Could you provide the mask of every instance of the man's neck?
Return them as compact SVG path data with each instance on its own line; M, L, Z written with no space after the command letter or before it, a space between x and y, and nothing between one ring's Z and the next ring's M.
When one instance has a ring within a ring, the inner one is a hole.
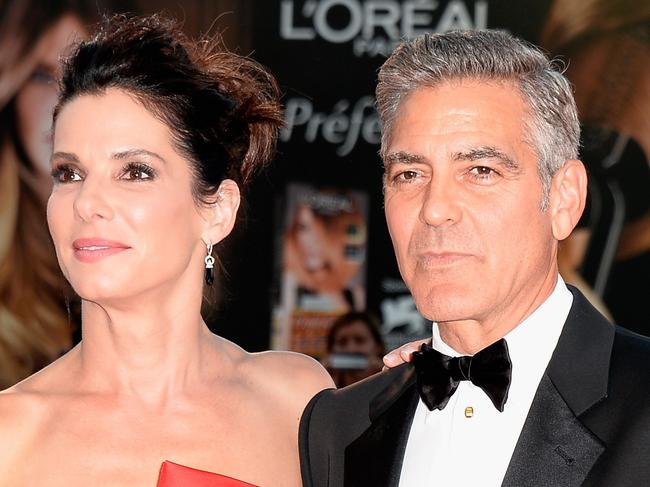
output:
M441 339L450 347L461 355L473 355L487 347L507 334L515 325L508 329L498 328L488 328L480 322L474 321L464 321L462 322L450 322L438 323Z
M485 319L475 320L463 320L443 322L438 322L438 327L441 339L450 347L461 355L473 355L487 347L505 336L520 324L548 299L557 284L557 273L552 283L549 282L539 288L533 299L520 305L503 308L499 313Z

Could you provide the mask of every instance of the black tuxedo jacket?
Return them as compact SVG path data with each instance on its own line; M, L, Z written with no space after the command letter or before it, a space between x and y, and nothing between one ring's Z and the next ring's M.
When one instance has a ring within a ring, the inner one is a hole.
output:
M635 486L650 486L650 340L612 325L573 287L574 301L558 343L538 388L509 465L502 485L511 487L534 486ZM313 398L304 411L300 427L300 448L303 482L306 487L367 487L398 486L403 458L413 416L418 400L413 366L406 364L374 376L344 389L323 391Z

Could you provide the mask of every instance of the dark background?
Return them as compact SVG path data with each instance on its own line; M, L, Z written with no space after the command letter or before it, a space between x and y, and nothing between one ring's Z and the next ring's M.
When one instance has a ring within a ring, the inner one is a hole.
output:
M340 138L348 135L341 127L360 129L358 138L351 149L341 152L342 141L334 144L320 123L316 132L288 124L272 166L254 182L247 194L235 231L217 250L226 270L219 277L218 296L207 320L212 330L251 351L268 349L273 305L277 299L280 246L278 235L282 198L288 183L296 182L366 191L370 202L366 288L368 309L383 320L385 307L409 296L399 276L384 218L381 185L382 174L374 111L370 106L354 111L374 93L377 71L394 42L409 35L409 14L421 29L431 32L441 29L486 27L506 30L535 43L564 60L574 84L583 122L606 132L595 131L583 142L583 156L594 182L599 205L591 205L579 231L591 238L574 265L577 277L583 273L587 287L594 284L598 272L604 270L605 285L592 296L603 302L618 323L650 335L650 317L645 303L650 295L650 241L635 237L650 234L650 177L646 155L650 150L650 18L650 2L633 0L530 0L447 0L429 1L367 0L216 0L168 1L134 0L129 8L143 14L162 11L181 20L189 36L220 33L228 49L252 57L270 68L279 80L287 107L298 102L324 117ZM619 189L627 203L621 232L612 232L611 215L614 202L605 198L612 187ZM630 138L622 160L611 168L601 167L620 133ZM607 254L602 247L606 239L613 238L615 252L620 242L634 242L632 255ZM367 12L394 16L388 26L369 23ZM379 49L382 53L358 52L359 45ZM348 37L341 43L332 37Z

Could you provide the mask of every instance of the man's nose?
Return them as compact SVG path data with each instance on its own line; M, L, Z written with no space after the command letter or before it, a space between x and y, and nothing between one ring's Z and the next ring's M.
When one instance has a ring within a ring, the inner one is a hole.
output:
M452 225L459 222L462 216L461 207L459 203L459 195L454 183L448 180L438 179L434 178L430 183L425 191L420 214L421 221L427 225L434 227L438 227Z
M74 201L73 207L76 217L87 222L97 220L112 219L114 215L113 207L109 202L107 185L98 179L88 177L79 184L79 189Z

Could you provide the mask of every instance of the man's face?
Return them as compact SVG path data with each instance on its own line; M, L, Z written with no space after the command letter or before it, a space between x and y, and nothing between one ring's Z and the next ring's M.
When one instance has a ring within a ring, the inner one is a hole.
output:
M380 347L375 341L371 332L368 327L363 321L358 320L349 323L339 329L336 334L332 350L333 353L361 353L367 356L372 356L381 357L381 352Z
M385 213L401 273L413 295L419 311L429 319L440 322L465 321L506 325L503 320L516 324L531 312L552 289L557 274L556 261L557 242L553 237L550 212L541 211L542 191L535 151L525 141L526 105L516 88L511 85L466 80L447 83L435 88L422 88L411 93L401 104L385 154Z

